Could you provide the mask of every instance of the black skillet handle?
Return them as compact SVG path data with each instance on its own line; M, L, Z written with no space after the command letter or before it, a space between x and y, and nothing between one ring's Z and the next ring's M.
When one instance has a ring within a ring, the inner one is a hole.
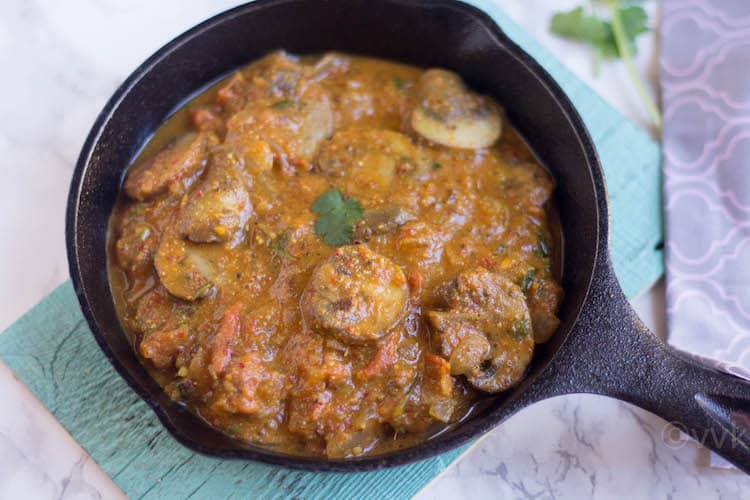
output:
M663 418L668 422L662 434L665 440L678 438L675 428L688 434L705 446L715 451L742 470L750 475L750 383L740 378L711 369L677 352L652 334L634 313L615 278L609 261L599 266L587 303L576 326L552 363L546 389L540 387L540 393L555 394L585 392L606 395L634 404Z

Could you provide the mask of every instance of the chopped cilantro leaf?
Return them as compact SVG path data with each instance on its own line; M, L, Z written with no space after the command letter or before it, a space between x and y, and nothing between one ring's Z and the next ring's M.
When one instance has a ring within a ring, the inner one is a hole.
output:
M520 278L518 283L524 293L528 292L532 285L534 281L536 270L531 268L527 273Z
M275 238L270 241L270 248L275 258L280 258L291 257L289 253L287 252L286 247L290 237L289 231L286 231L281 234Z
M511 328L511 335L513 339L520 342L526 337L529 331L529 322L527 318L522 318L514 322Z
M319 196L310 208L318 215L315 225L315 232L327 245L335 247L350 243L355 222L364 216L364 212L359 202L354 199L345 199L337 189L330 189Z
M549 247L544 234L540 234L537 246L535 250L536 255L542 258L547 258L549 255Z

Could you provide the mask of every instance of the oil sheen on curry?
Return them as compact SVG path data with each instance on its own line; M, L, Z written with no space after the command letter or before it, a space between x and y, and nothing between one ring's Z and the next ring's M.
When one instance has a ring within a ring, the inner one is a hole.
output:
M110 225L109 274L120 318L139 356L170 397L196 412L209 424L236 439L297 455L339 458L381 453L413 445L461 421L478 401L511 388L523 379L536 347L555 332L562 291L555 279L558 239L550 208L554 182L506 121L497 102L471 91L457 74L443 69L425 69L384 61L335 53L301 58L277 51L247 66L195 98L163 125L128 172Z

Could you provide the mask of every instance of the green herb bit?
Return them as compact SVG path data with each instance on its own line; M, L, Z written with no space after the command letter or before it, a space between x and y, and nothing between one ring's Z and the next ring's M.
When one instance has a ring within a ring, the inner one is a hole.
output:
M526 274L521 277L519 281L519 285L524 293L527 293L531 287L533 283L535 278L536 270L531 268Z
M335 389L334 392L335 395L340 396L346 394L351 390L350 386L346 385L347 384L342 384Z
M432 164L432 168L435 170L439 170L443 168L443 166L441 163L437 162L433 162Z
M629 74L657 129L661 127L661 114L648 93L643 82L633 64L631 54L636 54L636 47L634 41L635 36L631 36L632 30L638 29L638 22L642 22L642 29L646 32L645 24L646 14L641 7L630 7L625 9L619 8L616 0L609 0L610 7L612 12L612 28L617 48L624 61Z
M613 23L614 17L612 22L600 19L595 15L586 15L582 6L569 11L555 14L552 18L550 24L550 30L553 34L578 41L589 45L596 50L601 57L612 58L625 57L616 40ZM648 18L643 8L638 6L620 7L616 5L617 14L622 22L627 48L632 53L636 52L635 38L648 30L647 23Z
M212 283L206 283L197 290L195 294L196 297L203 297L207 295L213 290L214 286Z
M513 324L510 332L513 339L520 342L526 338L528 334L530 327L528 318L521 318L523 319L516 320Z
M271 108L278 109L282 109L288 107L291 103L292 102L288 99L284 99L271 104Z
M330 189L319 196L311 206L312 211L319 215L315 223L315 233L322 238L325 244L335 247L350 243L355 222L363 217L364 211L357 199L345 199L337 189Z
M404 90L405 86L405 82L399 77L394 77L392 81L393 81L394 86L400 90Z
M544 234L540 234L539 237L537 246L535 250L535 254L541 258L545 258L549 257L549 247Z
M599 61L603 58L622 58L630 76L654 123L659 128L661 124L661 117L657 107L646 90L642 80L633 66L632 57L637 51L635 40L641 34L648 31L648 17L643 7L635 5L622 5L633 3L614 0L606 0L611 12L611 21L601 19L593 12L588 16L580 6L570 11L557 13L552 17L549 29L554 34L584 43L592 47L596 52L594 62L594 71L598 73Z
M286 248L290 238L290 235L288 231L284 231L284 232L275 238L270 239L269 246L275 258L280 258L291 257Z

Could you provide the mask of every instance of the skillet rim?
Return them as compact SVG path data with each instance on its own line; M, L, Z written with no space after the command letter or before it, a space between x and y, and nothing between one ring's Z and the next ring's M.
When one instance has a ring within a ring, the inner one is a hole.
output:
M84 275L79 264L78 239L78 212L83 185L93 153L109 121L125 98L146 74L151 72L165 58L184 44L237 15L245 15L275 4L297 3L302 0L257 0L224 11L188 29L160 48L134 70L116 90L97 117L82 147L71 181L66 210L66 246L71 279L83 314L99 347L120 376L147 404L170 434L185 447L206 455L223 458L244 459L310 471L327 471L348 472L377 470L411 463L433 457L459 447L473 439L481 437L519 409L542 398L534 398L534 381L545 376L546 371L575 330L581 313L589 302L589 295L601 252L607 252L608 232L608 200L600 161L587 128L571 101L553 78L542 66L511 39L505 33L489 15L477 7L456 0L384 0L388 3L426 9L444 9L458 11L471 17L486 30L496 44L502 46L529 71L550 94L559 106L565 120L574 131L586 158L591 187L597 209L593 215L595 232L592 238L596 242L590 260L592 264L580 305L568 331L557 333L565 335L559 345L533 376L525 380L525 387L519 388L503 402L502 406L485 416L461 423L451 435L438 441L426 441L412 447L377 455L346 459L323 459L283 454L262 447L236 448L208 448L193 440L188 433L172 422L170 416L149 389L134 379L111 349L89 304L102 298L94 297L91 302L84 288Z

